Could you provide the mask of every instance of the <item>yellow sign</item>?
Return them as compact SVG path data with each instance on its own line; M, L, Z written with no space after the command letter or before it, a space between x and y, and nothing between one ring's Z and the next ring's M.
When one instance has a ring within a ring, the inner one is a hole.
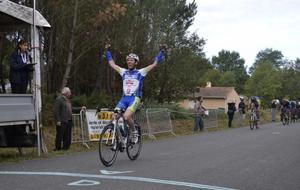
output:
M102 112L98 112L97 117L98 120L111 120L113 115L113 112L109 111L100 111Z
M90 134L89 136L91 141L96 141L100 139L100 135L102 134L98 134L96 133L94 134Z
M105 126L107 126L111 121L113 117L114 112L110 111L104 111L98 112L96 115L96 110L88 110L85 112L86 116L87 123L88 129L88 136L90 141L99 141L101 133ZM118 125L122 127L124 127L124 122L121 118L118 122ZM105 138L109 138L110 141L113 135L109 136L106 133Z

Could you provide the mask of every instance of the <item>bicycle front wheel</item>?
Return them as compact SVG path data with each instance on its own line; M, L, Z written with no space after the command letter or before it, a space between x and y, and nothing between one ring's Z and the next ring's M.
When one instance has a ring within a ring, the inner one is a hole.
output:
M99 154L101 162L106 166L111 166L114 162L116 159L118 152L119 149L115 131L114 130L114 125L112 124L110 124L105 127L104 128L101 134L99 141Z
M136 132L134 132L135 130L131 129L131 128L129 129L127 146L126 148L127 154L130 160L136 160L138 157L141 151L142 145L142 137L141 128L138 124L137 126L136 124Z

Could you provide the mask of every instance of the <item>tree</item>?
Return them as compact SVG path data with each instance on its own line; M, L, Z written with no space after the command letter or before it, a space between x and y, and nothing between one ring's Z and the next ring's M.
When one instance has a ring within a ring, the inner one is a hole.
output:
M213 69L209 69L209 71L208 69L206 73L205 71L205 74L201 77L200 82L200 83L202 86L206 84L207 82L211 82L212 86L217 86L221 85L220 79L221 77L221 72L220 74L219 70Z
M220 71L221 74L225 74L223 73L230 71L234 74L234 80L239 82L237 83L231 81L236 90L240 93L244 91L244 85L248 78L249 77L247 73L245 65L245 61L244 59L240 57L239 53L234 51L231 52L227 50L223 50L218 53L218 56L213 56L211 62L214 68ZM222 81L228 84L231 82ZM225 77L224 80L226 79Z
M144 89L145 98L156 98L159 102L170 101L192 91L201 82L201 78L210 67L203 51L205 41L195 34L189 34L187 29L192 25L197 8L195 2L187 4L185 0L168 0L164 1L154 0L125 0L118 3L116 1L82 0L65 1L61 0L40 0L38 4L38 9L51 24L51 29L43 32L42 44L43 50L42 56L45 60L45 64L41 64L42 78L42 92L47 93L54 93L63 86L68 85L74 94L81 95L89 95L100 93L117 99L121 96L122 85L120 76L109 67L103 57L105 43L110 42L112 46L111 50L117 64L126 67L124 63L126 55L133 52L139 55L141 61L138 67L142 68L152 63L160 43L166 43L169 47L167 58L163 64L159 65L156 71L148 75Z
M278 69L283 66L285 65L285 60L283 59L284 57L281 51L275 50L272 49L272 48L268 48L264 50L262 50L256 55L256 59L255 62L251 68L250 66L249 72L252 73L260 63L266 62L266 61L270 63L274 66L274 68Z
M272 64L267 61L263 62L261 62L254 71L249 79L246 83L245 87L246 91L246 93L249 97L252 96L258 96L262 98L262 102L263 106L268 106L272 99L276 98L277 97L281 95L278 93L282 91L282 84L280 75L278 70L276 70Z
M86 92L90 92L93 85L87 84L86 83L88 77L88 81L93 81L98 76L95 69L100 61L94 61L99 59L99 44L104 44L107 39L108 27L112 25L113 22L120 19L126 13L126 8L121 4L108 1L86 0L75 0L70 2L58 0L54 1L44 0L42 9L47 19L48 19L52 26L51 30L46 35L46 42L45 47L47 54L46 74L48 75L46 88L48 92L53 92L66 85L71 86L74 93ZM89 67L86 67L87 60L89 63ZM84 70L87 72L79 72ZM74 77L78 75L81 77Z
M237 81L236 83L236 81L234 72L230 71L226 71L223 75L221 75L220 81L220 85L222 86L229 87L236 86Z
M296 58L296 60L294 62L294 69L299 72L300 72L300 58Z
M285 68L287 69L282 69L280 72L280 80L282 84L282 88L280 92L277 93L280 94L281 97L287 97L291 99L292 100L299 100L300 98L300 91L295 89L299 89L300 87L300 73L292 68Z

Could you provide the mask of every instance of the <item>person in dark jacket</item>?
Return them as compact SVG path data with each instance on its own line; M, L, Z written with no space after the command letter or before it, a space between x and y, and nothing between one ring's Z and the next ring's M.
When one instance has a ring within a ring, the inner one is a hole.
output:
M27 89L28 84L30 79L30 75L33 70L33 64L31 64L31 57L29 56L28 49L28 45L27 41L23 40L20 40L17 45L16 50L10 57L10 77L9 77L11 85L12 93L23 94L25 94Z
M227 113L228 117L228 126L229 128L232 127L232 121L234 116L235 110L236 112L236 107L234 102L232 101L228 103L228 109Z
M54 151L60 150L62 149L67 150L69 149L71 144L72 128L72 112L75 111L85 110L86 109L84 106L80 108L73 108L70 99L71 95L71 91L68 87L64 87L61 92L61 95L57 97L55 101L54 112L55 119L56 125L56 132L55 147Z
M240 97L240 102L238 106L239 112L240 115L242 119L245 119L245 112L246 114L245 110L246 106L244 101L244 97Z

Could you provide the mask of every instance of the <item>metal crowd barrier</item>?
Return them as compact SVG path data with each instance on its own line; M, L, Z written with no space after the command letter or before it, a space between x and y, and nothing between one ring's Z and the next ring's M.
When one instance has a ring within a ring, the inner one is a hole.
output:
M174 131L173 133L173 128L170 115L170 112L168 108L150 108L146 110L146 115L148 130L148 136L155 138L155 134L170 132L171 134L175 135Z
M87 142L89 142L88 135L88 130L87 125L85 121L85 116L84 111L81 111L80 114L72 114L73 125L72 132L72 143L81 143L88 148L89 148Z
M142 129L142 134L151 137L155 138L154 134L164 133L169 132L175 135L173 130L172 121L169 113L176 112L182 114L186 114L193 115L193 112L181 112L169 110L168 108L149 108L145 110L141 108L134 116L134 118L140 125ZM72 143L81 143L89 148L87 142L90 142L89 138L88 129L85 113L83 111L78 114L73 114L73 122L72 139ZM209 110L209 114L204 117L204 127L207 128L219 127L219 123L218 121L222 118L227 121L227 114L222 110ZM234 124L238 126L242 124L242 119L238 113L236 113L233 120Z
M73 125L72 132L72 143L81 143L88 148L89 148L88 144L86 143L90 142L89 137L88 131L88 127L84 111L81 111L80 114L72 114ZM147 135L149 132L147 123L146 112L143 110L139 110L134 116L134 118L139 124L141 126L142 132L143 135Z

